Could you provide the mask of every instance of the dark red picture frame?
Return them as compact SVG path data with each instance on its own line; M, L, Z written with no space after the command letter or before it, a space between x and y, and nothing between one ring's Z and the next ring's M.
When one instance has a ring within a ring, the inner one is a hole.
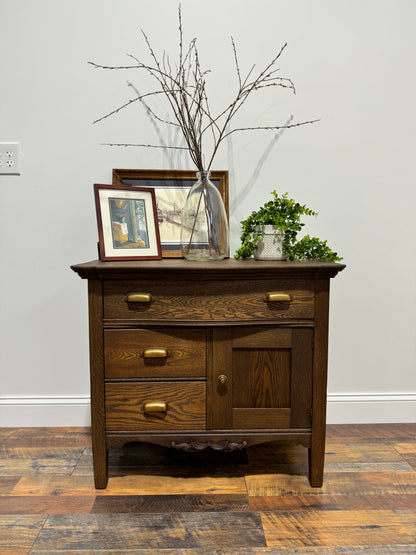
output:
M156 205L155 192L153 188L100 184L94 184L94 194L98 227L100 259L104 261L116 261L161 259L162 255Z

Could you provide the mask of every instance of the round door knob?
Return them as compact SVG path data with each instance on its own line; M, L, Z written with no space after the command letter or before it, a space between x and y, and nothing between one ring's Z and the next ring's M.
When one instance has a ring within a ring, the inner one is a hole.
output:
M228 377L225 375L220 375L217 380L219 385L223 385L227 384L228 380Z

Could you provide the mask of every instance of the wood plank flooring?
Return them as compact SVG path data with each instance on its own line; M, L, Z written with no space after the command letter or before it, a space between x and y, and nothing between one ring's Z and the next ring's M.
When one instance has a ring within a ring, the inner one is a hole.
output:
M94 490L90 433L87 428L0 428L0 555L56 555L60 554L103 555L130 554L184 555L269 553L280 554L371 554L378 555L416 553L416 424L392 424L388 425L346 425L328 426L324 483L323 488L310 488L307 478L307 450L301 446L275 443L263 444L234 453L204 452L191 454L146 444L130 444L109 453L109 483L107 490Z

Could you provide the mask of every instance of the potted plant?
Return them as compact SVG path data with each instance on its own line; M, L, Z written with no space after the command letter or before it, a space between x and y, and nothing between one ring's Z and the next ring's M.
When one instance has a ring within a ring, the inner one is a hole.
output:
M253 256L259 260L283 260L288 259L293 260L306 259L333 262L343 260L327 246L327 242L308 235L297 241L297 235L305 224L301 222L301 215L316 216L316 212L288 197L288 192L280 195L274 190L272 194L273 198L257 210L251 213L248 218L242 221L241 247L235 251L235 259L245 259Z

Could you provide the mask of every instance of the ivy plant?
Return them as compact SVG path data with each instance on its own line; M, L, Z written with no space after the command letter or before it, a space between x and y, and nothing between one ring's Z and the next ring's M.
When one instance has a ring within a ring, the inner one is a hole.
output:
M264 225L274 225L278 231L284 231L285 235L283 245L283 250L290 260L305 259L332 261L341 260L327 245L326 241L322 241L317 238L304 237L300 242L296 241L297 235L305 224L301 220L301 216L317 216L316 212L288 197L288 192L280 195L274 190L272 194L272 198L256 211L252 212L247 219L242 221L241 246L233 256L238 259L250 258L254 253L264 235Z
M244 259L252 256L264 235L264 225L272 225L276 226L277 230L285 232L284 245L285 252L295 240L298 233L304 225L301 221L301 216L306 215L316 215L318 214L305 205L302 205L289 197L287 192L279 196L275 189L272 193L273 198L257 210L252 212L247 219L242 221L241 247L236 250L235 257Z
M307 235L300 240L288 246L286 253L290 260L316 260L328 262L337 262L343 260L337 253L332 251L327 244L327 241L323 241L318 238Z

